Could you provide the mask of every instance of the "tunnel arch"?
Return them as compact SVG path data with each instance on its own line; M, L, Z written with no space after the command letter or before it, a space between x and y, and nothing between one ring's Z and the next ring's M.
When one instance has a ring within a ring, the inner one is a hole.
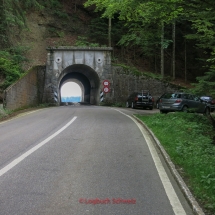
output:
M60 92L61 87L67 82L71 81L71 80L76 83L81 87L82 91L82 102L91 104L96 105L100 104L99 103L99 92L100 80L98 75L95 70L94 70L90 67L86 65L80 64L77 64L69 66L62 71L61 74L58 79L58 91ZM61 98L59 98L60 100L61 102Z

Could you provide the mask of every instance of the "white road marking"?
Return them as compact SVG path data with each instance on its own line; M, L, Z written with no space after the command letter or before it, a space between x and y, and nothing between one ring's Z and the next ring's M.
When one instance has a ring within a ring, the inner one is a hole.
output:
M27 157L40 148L47 143L52 139L62 132L64 130L69 126L76 120L77 116L76 116L71 120L67 123L67 124L50 136L32 148L14 160L6 166L0 170L0 176L4 175L6 173L11 169L21 162L22 161Z
M160 178L164 187L164 188L169 200L175 214L176 215L186 215L186 211L185 213L183 206L181 204L180 200L179 200L177 195L164 168L160 159L154 146L143 127L134 119L130 116L116 109L113 109L128 117L134 121L140 130L144 138L145 139L151 154L157 170Z

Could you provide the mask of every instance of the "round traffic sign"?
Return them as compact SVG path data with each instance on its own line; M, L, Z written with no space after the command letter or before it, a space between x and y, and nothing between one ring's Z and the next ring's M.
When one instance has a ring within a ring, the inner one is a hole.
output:
M109 86L110 84L109 80L104 80L103 83L104 86Z
M106 93L110 92L110 88L108 87L104 87L103 90L104 93Z

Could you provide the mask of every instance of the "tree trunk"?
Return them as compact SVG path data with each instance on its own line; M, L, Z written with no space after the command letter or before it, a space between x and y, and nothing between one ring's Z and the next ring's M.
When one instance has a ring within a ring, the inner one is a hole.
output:
M187 82L187 50L186 41L186 37L185 39L185 82Z
M164 39L164 24L162 21L161 26L161 75L164 79L164 45L163 47Z
M175 50L176 44L175 43L176 29L176 25L175 20L172 26L172 38L173 42L172 57L172 62L173 76L173 80L175 80Z
M111 18L109 18L109 23L108 27L109 25L108 30L108 46L111 47Z

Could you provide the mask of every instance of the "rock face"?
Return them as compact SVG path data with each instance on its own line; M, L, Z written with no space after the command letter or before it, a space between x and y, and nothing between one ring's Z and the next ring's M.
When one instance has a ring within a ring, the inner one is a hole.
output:
M46 49L47 47L70 46L74 45L78 36L83 36L87 34L90 19L91 16L85 12L79 10L80 4L77 9L74 5L67 5L66 11L62 11L66 17L61 17L57 16L54 12L49 10L37 11L30 11L26 16L26 24L27 28L21 30L15 27L14 26L13 33L10 39L14 46L20 45L26 49L25 55L30 60L24 66L24 70L28 70L34 66L39 65L45 65L47 52Z

